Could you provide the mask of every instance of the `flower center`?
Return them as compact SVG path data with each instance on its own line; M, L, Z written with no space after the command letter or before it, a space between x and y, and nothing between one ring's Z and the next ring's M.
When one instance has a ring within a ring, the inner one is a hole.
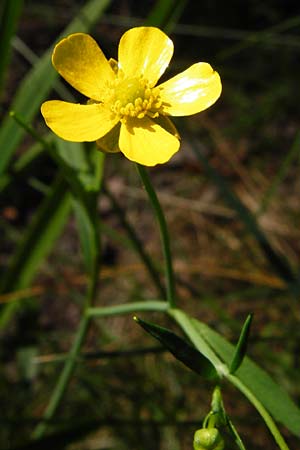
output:
M122 122L126 122L127 118L132 117L140 119L147 115L153 118L158 117L162 102L159 95L159 88L150 88L148 81L140 77L126 78L120 74L109 86L108 96L107 100L113 114L117 115Z

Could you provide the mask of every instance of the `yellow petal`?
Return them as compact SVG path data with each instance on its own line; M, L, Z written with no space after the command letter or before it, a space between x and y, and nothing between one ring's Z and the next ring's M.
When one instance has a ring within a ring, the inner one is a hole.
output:
M122 69L126 76L130 77L143 75L149 82L152 88L166 69L173 55L173 42L169 39L167 35L157 28L153 27L137 27L131 29L124 33L120 41L118 54L119 62L119 68Z
M121 152L130 160L146 166L154 166L157 164L165 163L178 151L180 144L179 140L159 125L155 123L148 117L144 117L143 119L135 119L137 118L128 119L126 123L121 125L119 144Z
M180 140L180 136L175 126L168 116L159 115L158 117L153 119L153 121L159 125L167 131L176 137Z
M163 109L164 113L176 116L184 116L194 114L204 110L212 105L220 96L222 88L220 77L218 73L214 71L208 63L198 63L193 65L183 72L158 86L161 91L161 98L164 104Z
M87 105L76 104L55 100L42 103L41 112L49 128L55 133L63 139L75 142L94 141L103 136L111 130L118 121L116 118L112 119L111 116L111 112L105 108L102 104L95 104L95 103Z
M54 49L52 57L52 62L55 68L66 81L81 93L90 98L100 101L107 81L112 81L115 77L113 70L95 40L89 35L82 33L75 33L61 40Z

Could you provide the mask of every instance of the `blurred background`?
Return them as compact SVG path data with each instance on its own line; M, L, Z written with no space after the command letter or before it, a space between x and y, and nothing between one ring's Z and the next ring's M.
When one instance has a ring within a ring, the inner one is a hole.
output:
M147 23L165 29L174 42L175 52L165 79L200 61L208 62L221 74L223 94L214 106L199 115L175 120L182 137L181 149L168 164L151 169L150 174L166 214L170 231L180 308L211 325L233 342L237 340L242 323L251 311L254 315L249 354L287 390L299 406L299 291L295 288L293 274L299 273L300 163L299 105L300 101L300 10L298 1L254 0L221 2L216 0L155 2L122 0L103 2L103 11L90 31L108 58L117 56L118 42L125 29ZM78 324L87 281L74 217L71 212L52 240L43 258L22 285L18 277L23 268L15 263L24 235L31 229L34 243L34 223L58 168L43 150L27 164L26 156L36 143L32 136L24 134L15 145L14 153L0 181L0 265L2 276L0 300L3 312L15 304L0 330L0 403L0 449L39 448L26 443L46 406ZM209 410L212 387L165 352L133 322L129 315L95 321L88 335L79 364L50 430L57 435L54 440L46 440L41 448L84 450L108 449L167 450L192 449L192 436ZM159 265L162 260L158 229L134 167L118 153L106 156L104 175L106 190L99 198L103 258L96 304L103 306L123 303L134 300L158 298L158 293L138 255L132 249L124 219L133 227L145 248ZM14 108L15 96L19 89L29 89L24 80L75 17L86 20L81 11L88 2L69 0L27 0L20 7L7 70L3 72L0 116L4 130L7 112ZM274 449L275 445L254 409L231 386L226 386L224 397L227 410L249 449ZM27 118L26 111L44 87L38 84L23 108L26 120L41 136L49 133L37 109ZM78 94L62 81L43 93L43 98L64 98L71 92L80 101ZM0 157L15 138L12 134L2 135ZM174 327L158 314L146 314L149 320ZM5 0L0 8L3 34L7 19ZM283 433L292 448L297 448L297 440L284 429ZM260 239L266 235L267 244Z

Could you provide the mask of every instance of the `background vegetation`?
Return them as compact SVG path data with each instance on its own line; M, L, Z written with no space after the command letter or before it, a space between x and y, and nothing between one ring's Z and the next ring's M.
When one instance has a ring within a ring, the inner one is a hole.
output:
M208 61L220 73L223 83L222 98L205 113L178 120L177 126L182 135L182 149L168 164L151 169L150 175L164 209L169 227L180 308L202 320L235 343L247 314L254 313L249 352L299 404L299 243L300 196L299 163L300 136L299 132L300 12L296 1L158 1L78 1L72 0L6 1L1 4L0 51L1 122L0 135L0 242L1 294L0 449L123 449L164 450L191 449L193 433L209 410L212 385L187 369L142 331L132 320L132 315L113 316L94 320L89 330L76 369L54 418L48 423L50 435L41 442L27 444L48 403L77 329L89 281L88 261L97 245L98 235L86 245L82 227L92 225L85 217L79 203L71 199L70 190L59 165L45 142L54 141L61 158L72 161L73 170L90 192L96 191L102 176L96 169L103 160L101 153L94 162L86 156L90 152L57 140L48 132L39 113L40 103L47 98L70 98L77 94L69 89L50 67L50 54L60 35L85 29L94 36L107 56L116 56L118 40L126 28L140 24L152 24L165 29L174 41L175 53L167 77L198 61ZM160 293L141 257L139 243L160 269L162 264L158 230L134 166L119 155L108 155L105 161L101 194L97 200L96 218L100 221L101 261L94 306L111 306L138 300L159 298ZM256 412L235 389L226 385L224 400L228 411L249 449L272 449L276 447ZM143 313L141 317L174 328L171 322L157 313ZM296 449L300 441L283 427L283 433L291 447ZM23 126L7 114L15 110ZM25 130L25 125L32 127L37 136Z

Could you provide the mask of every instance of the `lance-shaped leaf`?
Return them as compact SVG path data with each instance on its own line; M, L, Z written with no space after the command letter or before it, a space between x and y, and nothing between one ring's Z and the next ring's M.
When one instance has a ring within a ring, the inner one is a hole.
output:
M247 318L243 326L235 351L230 367L230 372L231 374L235 373L242 363L247 351L248 341L252 319L252 315L250 314Z
M277 384L276 384L268 374L250 359L246 356L235 375L230 374L229 369L235 353L235 349L233 345L212 329L205 324L197 320L190 317L178 309L168 310L169 315L174 318L179 325L190 338L196 347L209 358L220 375L223 376L244 394L255 407L265 422L281 450L288 450L286 443L275 423L273 418L279 421L283 424L294 434L299 435L300 425L300 410L285 391Z
M161 342L163 346L169 350L176 358L192 370L207 379L218 379L218 374L214 367L207 358L206 358L196 349L183 339L168 329L135 317L134 320L146 331L155 338Z
M293 433L299 437L300 431L300 409L283 389L261 368L248 357L246 356L238 370L234 376L228 374L228 378L236 378L241 381L252 394L269 412L273 417L287 427ZM234 354L234 347L224 338L205 324L195 319L191 320L200 335L204 338L218 355L223 359L226 364L230 365Z

